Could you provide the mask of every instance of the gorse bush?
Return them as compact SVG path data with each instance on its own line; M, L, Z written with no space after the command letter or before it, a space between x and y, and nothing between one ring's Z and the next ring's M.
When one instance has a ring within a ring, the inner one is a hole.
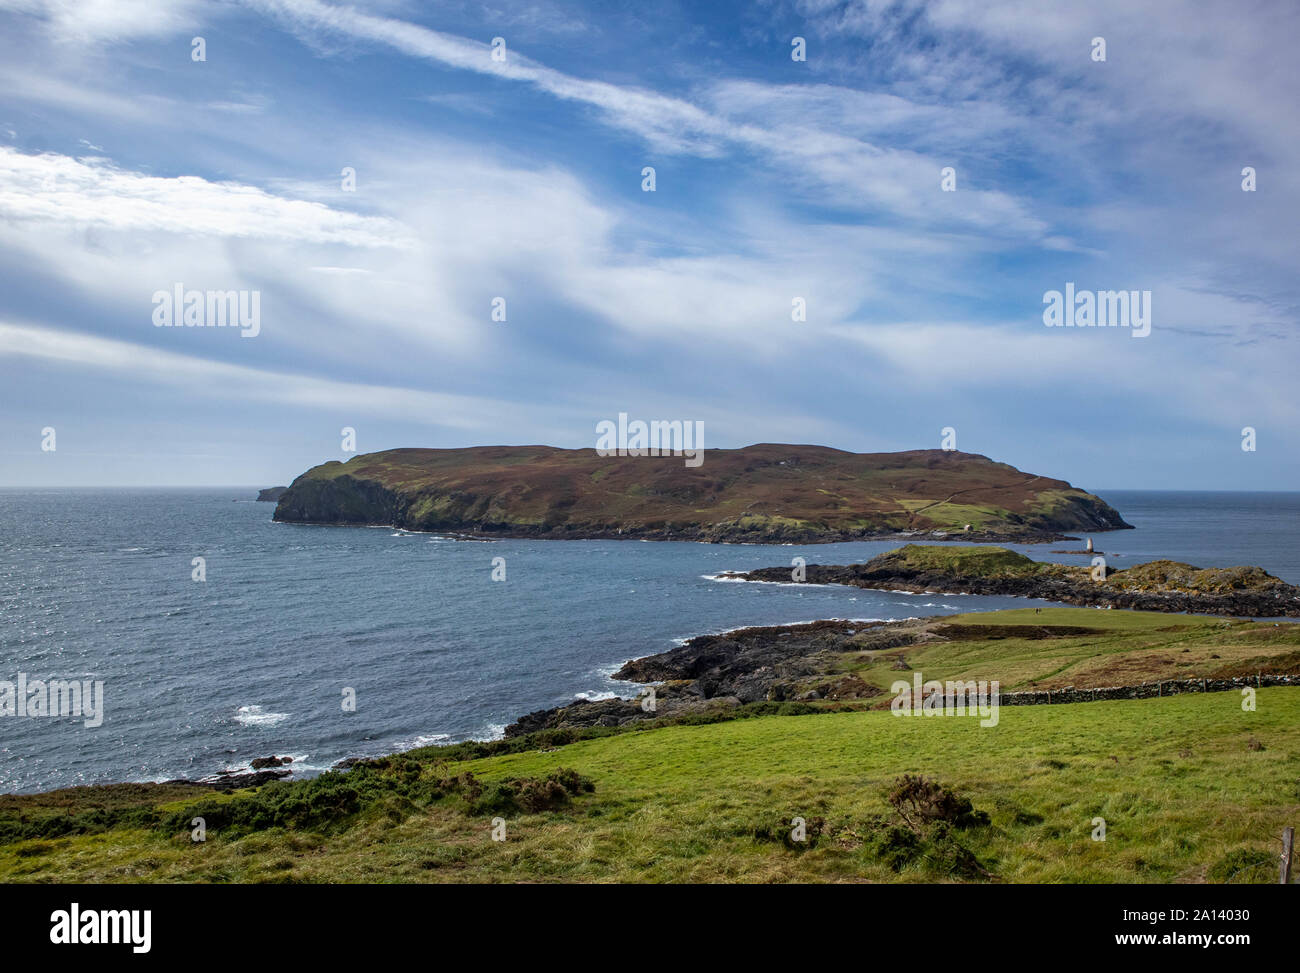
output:
M330 833L347 829L356 819L370 817L396 823L437 802L450 801L469 814L538 813L568 804L573 796L594 790L593 782L572 770L557 769L545 777L515 779L486 785L470 772L451 775L445 761L421 761L402 754L357 762L347 772L330 772L308 780L271 782L245 793L203 796L181 803L172 802L164 812L151 803L115 806L92 803L29 810L9 809L0 810L0 844L104 832L114 828L152 830L174 835L189 832L194 818L202 818L207 832L238 836L271 829Z
M781 842L789 849L801 851L815 848L827 829L827 823L824 817L815 816L804 818L801 840L797 838L793 818L781 817L765 820L752 828L752 836L756 842Z
M904 775L897 779L886 795L887 802L914 830L926 823L941 822L957 828L967 828L988 825L990 820L987 813L974 810L972 802L936 781L917 775Z
M544 778L521 778L502 781L482 790L469 801L469 812L475 814L535 813L567 805L573 795L594 791L594 783L571 769L560 768Z
M902 775L884 794L893 811L893 817L883 816L873 820L863 847L866 854L880 861L897 873L911 867L942 876L967 879L993 876L958 838L954 832L987 826L990 822L989 814L974 809L971 801L938 782L918 775Z
M191 818L202 817L208 830L238 834L269 829L328 831L348 827L351 817L372 811L391 820L403 819L421 808L449 798L458 798L461 809L471 814L537 812L567 804L572 795L595 789L592 782L573 771L560 769L543 779L523 778L485 785L470 772L448 776L444 762L425 763L401 754L357 762L347 773L331 772L306 781L272 783L251 794L226 801L200 801L175 812L160 822L160 828L174 832L189 829Z
M63 810L52 812L0 812L0 844L8 844L35 838L46 839L72 835L101 833L119 825L144 829L155 826L163 816L152 807L118 808L93 807L83 811Z

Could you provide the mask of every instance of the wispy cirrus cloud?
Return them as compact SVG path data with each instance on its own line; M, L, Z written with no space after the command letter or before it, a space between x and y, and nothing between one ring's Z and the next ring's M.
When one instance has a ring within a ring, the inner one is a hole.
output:
M116 41L163 36L191 27L220 7L200 0L0 0L0 10L30 16L40 21L55 38L62 42Z
M0 321L0 355L35 359L104 372L187 390L189 396L203 395L206 390L219 399L238 397L247 401L355 412L359 416L386 416L456 429L489 430L508 420L517 411L511 403L486 397L329 379L318 376L225 363L198 356L77 332Z
M1025 204L1001 190L973 187L961 197L961 206L946 205L938 190L941 169L949 162L912 151L877 145L818 123L823 114L808 111L793 86L725 83L704 91L700 102L643 88L576 77L509 50L505 61L494 60L491 45L430 29L418 24L312 0L253 0L255 5L305 33L340 33L452 68L530 85L560 100L590 106L609 125L639 135L654 151L713 159L733 151L755 153L787 175L786 190L801 186L809 197L830 190L837 206L880 211L905 219L941 221L961 227L1032 239L1046 237L1048 226L1029 212ZM858 93L823 85L817 94L822 102L861 97ZM936 113L893 99L895 114L911 113L918 120Z

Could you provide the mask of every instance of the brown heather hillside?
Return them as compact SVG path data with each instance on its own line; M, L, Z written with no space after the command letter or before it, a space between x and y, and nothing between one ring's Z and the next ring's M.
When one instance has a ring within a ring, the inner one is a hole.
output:
M296 478L277 506L274 519L281 522L342 525L389 525L413 530L459 532L491 536L668 538L716 541L812 542L883 536L909 531L970 531L962 539L1017 539L1129 527L1115 510L1100 499L1059 480L1032 475L976 454L937 450L857 454L820 446L760 444L736 450L708 449L701 467L687 468L682 457L601 457L593 449L569 450L545 446L491 446L456 449L394 449L321 464Z

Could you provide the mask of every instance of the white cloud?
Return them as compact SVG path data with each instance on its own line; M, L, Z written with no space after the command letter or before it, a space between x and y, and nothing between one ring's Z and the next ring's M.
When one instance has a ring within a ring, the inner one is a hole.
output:
M607 123L638 135L657 151L717 158L730 149L757 153L784 174L786 188L800 187L810 198L829 186L835 204L857 210L876 208L907 219L941 221L955 226L1035 239L1046 234L1046 223L1029 215L1024 205L1003 192L977 188L963 194L956 207L938 191L940 169L948 162L916 152L879 146L819 124L797 86L770 86L753 83L720 86L711 94L716 110L651 90L573 77L510 50L504 63L493 61L490 46L411 23L310 0L254 0L256 5L306 32L333 31L390 47L402 53L451 67L529 84L561 100L576 102L596 108ZM821 85L812 87L808 99L823 103L841 98L860 99L861 93ZM896 114L926 115L925 110L894 98L892 107Z
M280 198L253 186L230 182L214 182L195 176L159 177L118 169L104 158L76 158L50 153L33 156L0 146L0 216L15 222L65 223L116 231L153 232L287 240L366 247L389 247L401 244L410 237L397 222L329 208L322 203Z
M211 11L215 6L200 0L0 0L0 11L16 12L39 18L58 40L67 42L120 41L141 37L165 36L194 26L200 22L199 11L204 8Z
M489 398L362 383L355 383L219 362L122 341L49 328L0 322L0 356L21 356L82 367L90 371L115 373L135 379L184 389L187 397L208 395L225 400L250 400L316 409L349 410L365 415L378 415L452 428L476 430L499 429L510 420L516 408L505 402Z

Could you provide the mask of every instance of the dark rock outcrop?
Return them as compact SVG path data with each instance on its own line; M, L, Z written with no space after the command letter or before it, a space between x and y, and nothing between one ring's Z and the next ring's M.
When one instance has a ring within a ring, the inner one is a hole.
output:
M896 623L873 623L827 620L793 626L759 627L696 637L666 652L628 662L613 677L617 679L654 684L654 709L647 710L640 699L576 700L569 705L531 712L506 728L506 737L565 727L616 726L656 719L674 720L686 716L724 711L752 703L867 699L881 694L879 689L852 675L831 676L825 671L828 656L849 651L873 651L906 646L933 639L916 620Z
M188 784L223 791L255 787L290 776L291 770L271 770L267 769L253 772L223 773L195 780L177 780L166 782L170 784Z
M255 758L250 761L250 767L254 770L259 770L271 767L278 767L285 764L292 763L292 757L285 757L269 756L271 757Z
M1007 550L983 548L970 549L970 566L965 568L963 555L948 551L941 565L925 554L928 549L908 546L857 565L806 565L804 583L848 585L871 589L1027 597L1074 605L1148 611L1197 613L1241 617L1300 617L1300 589L1253 567L1202 569L1172 561L1152 562L1123 570L1107 570L1105 580L1093 580L1087 568L1039 563ZM792 582L791 569L784 566L726 575L751 581Z

